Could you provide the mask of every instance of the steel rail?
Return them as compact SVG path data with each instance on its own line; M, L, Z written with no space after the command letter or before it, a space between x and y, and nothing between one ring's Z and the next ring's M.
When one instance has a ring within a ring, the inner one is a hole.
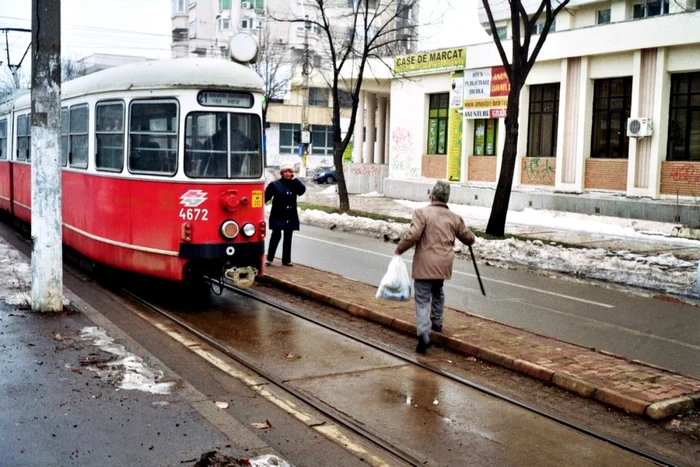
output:
M427 460L420 460L411 454L400 448L387 442L340 412L292 387L279 378L274 376L229 347L225 346L210 336L198 330L169 312L155 305L124 288L120 288L121 291L139 303L164 317L191 334L239 363L258 375L307 404L341 426L354 432L380 448L409 464L417 467L426 465ZM236 291L241 290L223 283L226 288ZM267 303L251 295L252 299ZM218 284L219 280L208 279L213 282ZM278 306L270 305L274 308L279 308Z
M495 398L509 403L559 424L598 440L609 443L614 446L648 460L660 466L676 467L681 465L662 455L648 452L638 448L624 441L610 437L596 430L584 426L574 421L565 419L552 413L521 401L480 384L466 379L437 367L421 362L417 358L393 349L366 337L350 332L336 329L325 323L264 297L260 294L244 289L239 289L229 284L223 283L225 288L239 294L261 302L269 306L307 321L378 350L404 361L414 364L426 370L444 377L450 380L481 392ZM206 278L209 280L218 283L216 279Z

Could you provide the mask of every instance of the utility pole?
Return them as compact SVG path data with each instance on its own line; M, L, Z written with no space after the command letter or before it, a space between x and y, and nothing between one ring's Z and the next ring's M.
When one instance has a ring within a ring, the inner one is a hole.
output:
M303 74L304 99L303 104L302 127L301 135L302 149L302 158L300 166L300 177L307 177L307 159L310 140L309 121L309 79L310 71L309 49L308 36L310 25L308 19L308 15L305 15L304 30L304 41L303 64L302 74Z
M31 191L32 213L31 227L32 247L31 265L32 270L31 298L33 311L60 312L63 307L62 242L62 201L60 153L60 136L61 112L60 99L61 73L60 10L61 0L32 0L32 43L31 118Z

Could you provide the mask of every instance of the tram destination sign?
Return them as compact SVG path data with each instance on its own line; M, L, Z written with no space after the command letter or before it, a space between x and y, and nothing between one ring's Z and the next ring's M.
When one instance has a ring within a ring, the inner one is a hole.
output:
M198 101L200 105L207 106L220 106L246 108L252 108L253 104L253 98L252 94L239 92L219 92L201 91L198 96Z
M464 70L466 63L467 47L435 50L428 52L396 57L394 59L394 66L393 70L396 75L405 75L437 72L444 71Z

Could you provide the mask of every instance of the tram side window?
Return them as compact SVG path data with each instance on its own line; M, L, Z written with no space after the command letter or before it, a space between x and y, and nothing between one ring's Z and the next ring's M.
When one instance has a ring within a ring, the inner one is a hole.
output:
M25 161L29 162L31 160L30 149L30 134L29 115L17 116L17 161Z
M63 107L61 111L61 166L66 168L68 161L68 156L69 148L68 144L69 124L69 113L68 108Z
M129 156L128 167L131 172L147 173L158 175L175 175L177 168L177 155L178 107L175 101L157 100L159 101L135 101L131 103L130 110L129 133Z
M261 136L260 119L257 115L221 112L212 113L208 112L194 112L187 115L185 133L185 174L192 178L259 178L262 173L262 155L260 145Z
M70 124L69 147L69 165L73 168L77 168L86 169L88 165L88 129L89 125L88 116L89 113L87 105L80 105L70 107Z
M7 150L7 120L0 120L0 160L8 159Z
M120 102L116 103L98 103L96 107L96 146L95 163L97 170L112 171L121 172L124 164L124 104Z

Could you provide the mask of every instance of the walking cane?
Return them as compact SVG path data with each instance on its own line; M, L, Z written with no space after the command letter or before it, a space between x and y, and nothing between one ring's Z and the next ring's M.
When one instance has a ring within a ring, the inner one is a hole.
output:
M470 251L474 267L479 284L483 295L486 296L486 295L482 281L478 270L477 265L473 251L471 245L469 245L469 251Z

